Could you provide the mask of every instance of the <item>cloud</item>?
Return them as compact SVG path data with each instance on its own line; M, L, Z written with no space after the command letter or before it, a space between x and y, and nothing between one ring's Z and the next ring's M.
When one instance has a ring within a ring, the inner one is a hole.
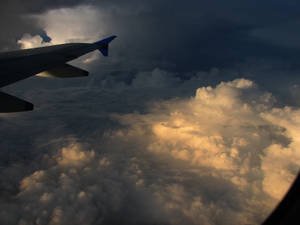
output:
M32 48L51 45L76 42L90 43L101 39L108 35L106 26L109 26L107 13L102 12L90 6L79 6L72 8L62 8L49 10L40 14L30 15L27 16L36 22L41 29L51 38L50 42L44 42L42 36L43 35L33 35L26 33L17 41L21 46L22 49L28 48ZM98 52L93 52L82 58L78 63L88 64L100 58Z
M174 165L183 164L196 174L202 174L204 170L208 170L210 175L215 178L224 179L233 184L241 192L240 201L248 202L251 209L257 209L263 205L270 209L275 206L275 202L282 198L297 173L300 163L297 149L299 145L297 133L299 111L288 107L284 108L274 108L273 104L274 100L268 93L261 94L252 81L239 79L231 82L219 84L216 88L208 87L199 88L194 98L167 101L158 104L146 114L139 113L117 116L121 123L130 127L126 134L134 139L149 139L147 150L156 154L158 158L165 157L174 159L178 163L169 164ZM171 209L189 210L183 207L187 201L185 199ZM205 223L205 219L201 219L191 213L189 219ZM243 213L248 213L247 209L235 213L236 219ZM197 202L191 202L189 208ZM196 198L197 194L193 192L193 197ZM215 224L211 221L206 224ZM199 195L199 200L204 196ZM181 186L175 188L181 190ZM220 211L214 207L214 211Z
M144 70L149 70L158 67L169 70L188 71L208 70L214 67L229 67L249 59L276 59L296 66L299 45L297 40L288 43L296 48L292 48L282 44L284 36L277 38L283 33L298 35L295 31L298 13L290 5L286 5L287 10L278 10L278 2L268 5L257 5L250 1L246 1L241 4L233 0L224 5L221 1L216 0L210 3L205 2L193 1L183 7L180 1L172 1L172 6L159 1L133 1L116 1L112 2L106 1L55 1L55 3L46 1L25 4L29 10L22 11L23 20L33 28L20 30L13 40L20 40L25 33L33 36L40 35L41 30L45 30L50 38L54 39L52 44L79 41L87 42L96 40L105 36L114 34L119 37L115 44L116 48L114 55L118 59L114 66L127 70L133 68ZM276 34L271 37L264 33L269 30ZM256 20L248 16L248 15L256 14ZM287 17L291 17L290 22L285 22ZM181 8L180 13L176 8ZM265 11L269 12L267 17Z
M296 40L282 46L284 36L267 36L264 31L294 33L298 12L291 7L278 11L278 3L265 5L248 1L241 3L234 1L205 3L196 1L183 5L181 1L164 2L160 1L113 1L25 1L0 2L2 32L0 39L1 48L9 49L16 47L17 41L24 48L71 42L91 42L113 33L120 37L114 42L113 57L93 63L99 54L89 55L75 63L89 66L93 73L90 80L43 80L36 78L5 88L35 103L36 111L28 113L1 116L3 139L1 143L0 202L0 222L4 224L121 224L260 224L278 202L291 183L299 168L298 140L299 114L297 69L298 51L287 47L300 45ZM44 43L41 32L45 32L51 39L51 43ZM289 27L275 24L290 17ZM258 89L260 85L274 94L267 93ZM249 79L235 79L242 76ZM255 14L257 19L248 16Z
M182 88L191 88L187 83L180 83L171 73L157 69L152 72L142 73L133 78L141 81L132 83L132 88L128 87L119 92L115 92L97 88L85 89L73 87L70 98L81 99L80 108L72 103L72 109L77 107L78 111L72 114L65 104L57 110L58 99L66 100L65 89L43 92L48 95L54 92L57 99L40 108L40 112L21 116L21 121L34 121L42 127L28 130L27 135L31 136L31 159L25 162L14 159L1 173L1 188L10 194L1 197L1 222L7 224L28 224L32 223L47 224L117 224L121 222L131 224L260 224L282 197L297 173L300 163L298 130L299 124L299 109L288 107L279 108L274 105L274 97L269 93L261 91L254 82L246 79L238 79L228 82L222 82L214 87L210 86L198 88L193 96L161 99L156 99L161 89L180 93ZM55 115L51 122L45 123L41 111L46 118ZM122 99L127 108L120 107L120 102L112 99ZM148 101L152 98L147 108L141 106L141 102ZM164 81L159 89L155 84L157 80ZM41 92L35 99L46 98ZM42 134L46 126L49 131L46 136ZM10 127L6 127L7 133L13 134ZM89 113L83 113L85 107L89 107ZM19 131L27 126L20 123Z
M138 73L134 79L132 80L131 87L136 88L164 88L173 87L179 84L180 80L178 77L174 77L174 75L158 68L155 68L153 71L149 72L142 72Z
M43 38L39 35L31 36L30 34L26 33L26 35L25 33L21 39L17 41L21 46L22 49L32 48L39 47L46 45L48 45L47 43L43 43Z
M152 208L152 201L147 194L147 190L143 189L142 172L135 158L126 158L130 161L124 161L121 157L120 153L107 154L103 154L99 151L89 150L80 144L75 142L68 146L63 148L53 155L44 155L42 160L47 164L46 168L35 171L31 175L24 177L20 183L20 191L17 196L20 206L15 206L14 211L5 209L1 210L2 218L6 220L9 218L14 222L10 223L29 224L33 222L40 224L117 224L125 219L130 224L134 224L139 222L143 223L148 220L154 221L161 214Z
M15 0L7 1L5 0L0 2L0 12L1 18L0 23L2 30L0 37L0 47L1 51L5 51L18 48L16 41L26 33L30 34L34 36L41 33L39 26L33 18L28 17L28 15L39 14L50 9L64 7L68 7L75 6L84 2L85 1L71 1L73 0L63 1L59 0L53 1L42 0L38 1L34 0L30 1L25 1Z
M106 35L107 26L109 26L105 13L91 6L78 6L73 8L62 8L50 10L42 14L36 15L34 16L37 20L41 27L47 34L51 39L52 44L60 44L68 42L89 42L96 41L100 38Z

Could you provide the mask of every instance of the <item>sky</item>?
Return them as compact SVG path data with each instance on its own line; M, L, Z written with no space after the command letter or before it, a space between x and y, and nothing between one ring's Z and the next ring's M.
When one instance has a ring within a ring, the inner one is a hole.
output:
M300 2L295 0L243 0L180 1L176 0L116 0L112 1L78 0L0 1L0 51L6 51L75 42L93 42L112 35L119 36L110 44L110 56L105 58L98 52L93 52L70 63L91 72L86 78L62 79L53 79L33 77L3 88L2 91L34 103L35 111L0 115L0 223L10 225L60 225L77 224L92 225L97 224L194 225L261 224L282 198L298 173L300 164L300 92L299 65L300 45Z

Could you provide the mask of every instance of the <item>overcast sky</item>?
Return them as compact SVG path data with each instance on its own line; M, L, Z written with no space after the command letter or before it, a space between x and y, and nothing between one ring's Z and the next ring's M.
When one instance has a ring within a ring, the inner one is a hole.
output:
M90 71L89 77L72 79L50 79L34 77L6 87L1 90L33 103L36 109L32 112L5 114L0 115L0 223L9 225L128 224L208 225L245 224L258 225L265 219L283 196L298 172L300 164L300 90L300 65L298 61L300 53L300 2L295 0L244 0L212 1L144 0L86 1L34 0L6 0L0 2L0 50L5 51L72 42L93 42L111 35L119 36L110 44L110 56L105 58L95 51L70 63Z

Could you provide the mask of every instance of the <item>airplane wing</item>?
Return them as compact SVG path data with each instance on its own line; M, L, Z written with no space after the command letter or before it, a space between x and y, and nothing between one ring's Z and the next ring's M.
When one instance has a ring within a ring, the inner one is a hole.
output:
M0 88L35 75L49 77L72 77L87 76L89 72L65 63L72 60L73 60L83 55L95 50L99 50L104 56L108 56L108 44L117 36L112 36L94 43L75 43L56 45L44 47L7 52L0 53ZM0 92L0 112L16 112L33 110L33 105L30 103L2 92Z

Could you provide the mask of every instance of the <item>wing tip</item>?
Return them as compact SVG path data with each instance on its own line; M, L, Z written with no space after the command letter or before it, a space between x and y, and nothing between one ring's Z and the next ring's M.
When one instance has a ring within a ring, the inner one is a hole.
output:
M33 111L34 107L35 106L31 103L27 102L26 103L24 107L24 111Z
M93 44L100 45L107 45L108 44L117 37L116 35L112 35L112 36L106 38L98 41Z
M117 37L116 35L113 35L104 39L94 43L95 46L96 44L96 48L101 52L103 56L108 56L108 49L109 43Z

